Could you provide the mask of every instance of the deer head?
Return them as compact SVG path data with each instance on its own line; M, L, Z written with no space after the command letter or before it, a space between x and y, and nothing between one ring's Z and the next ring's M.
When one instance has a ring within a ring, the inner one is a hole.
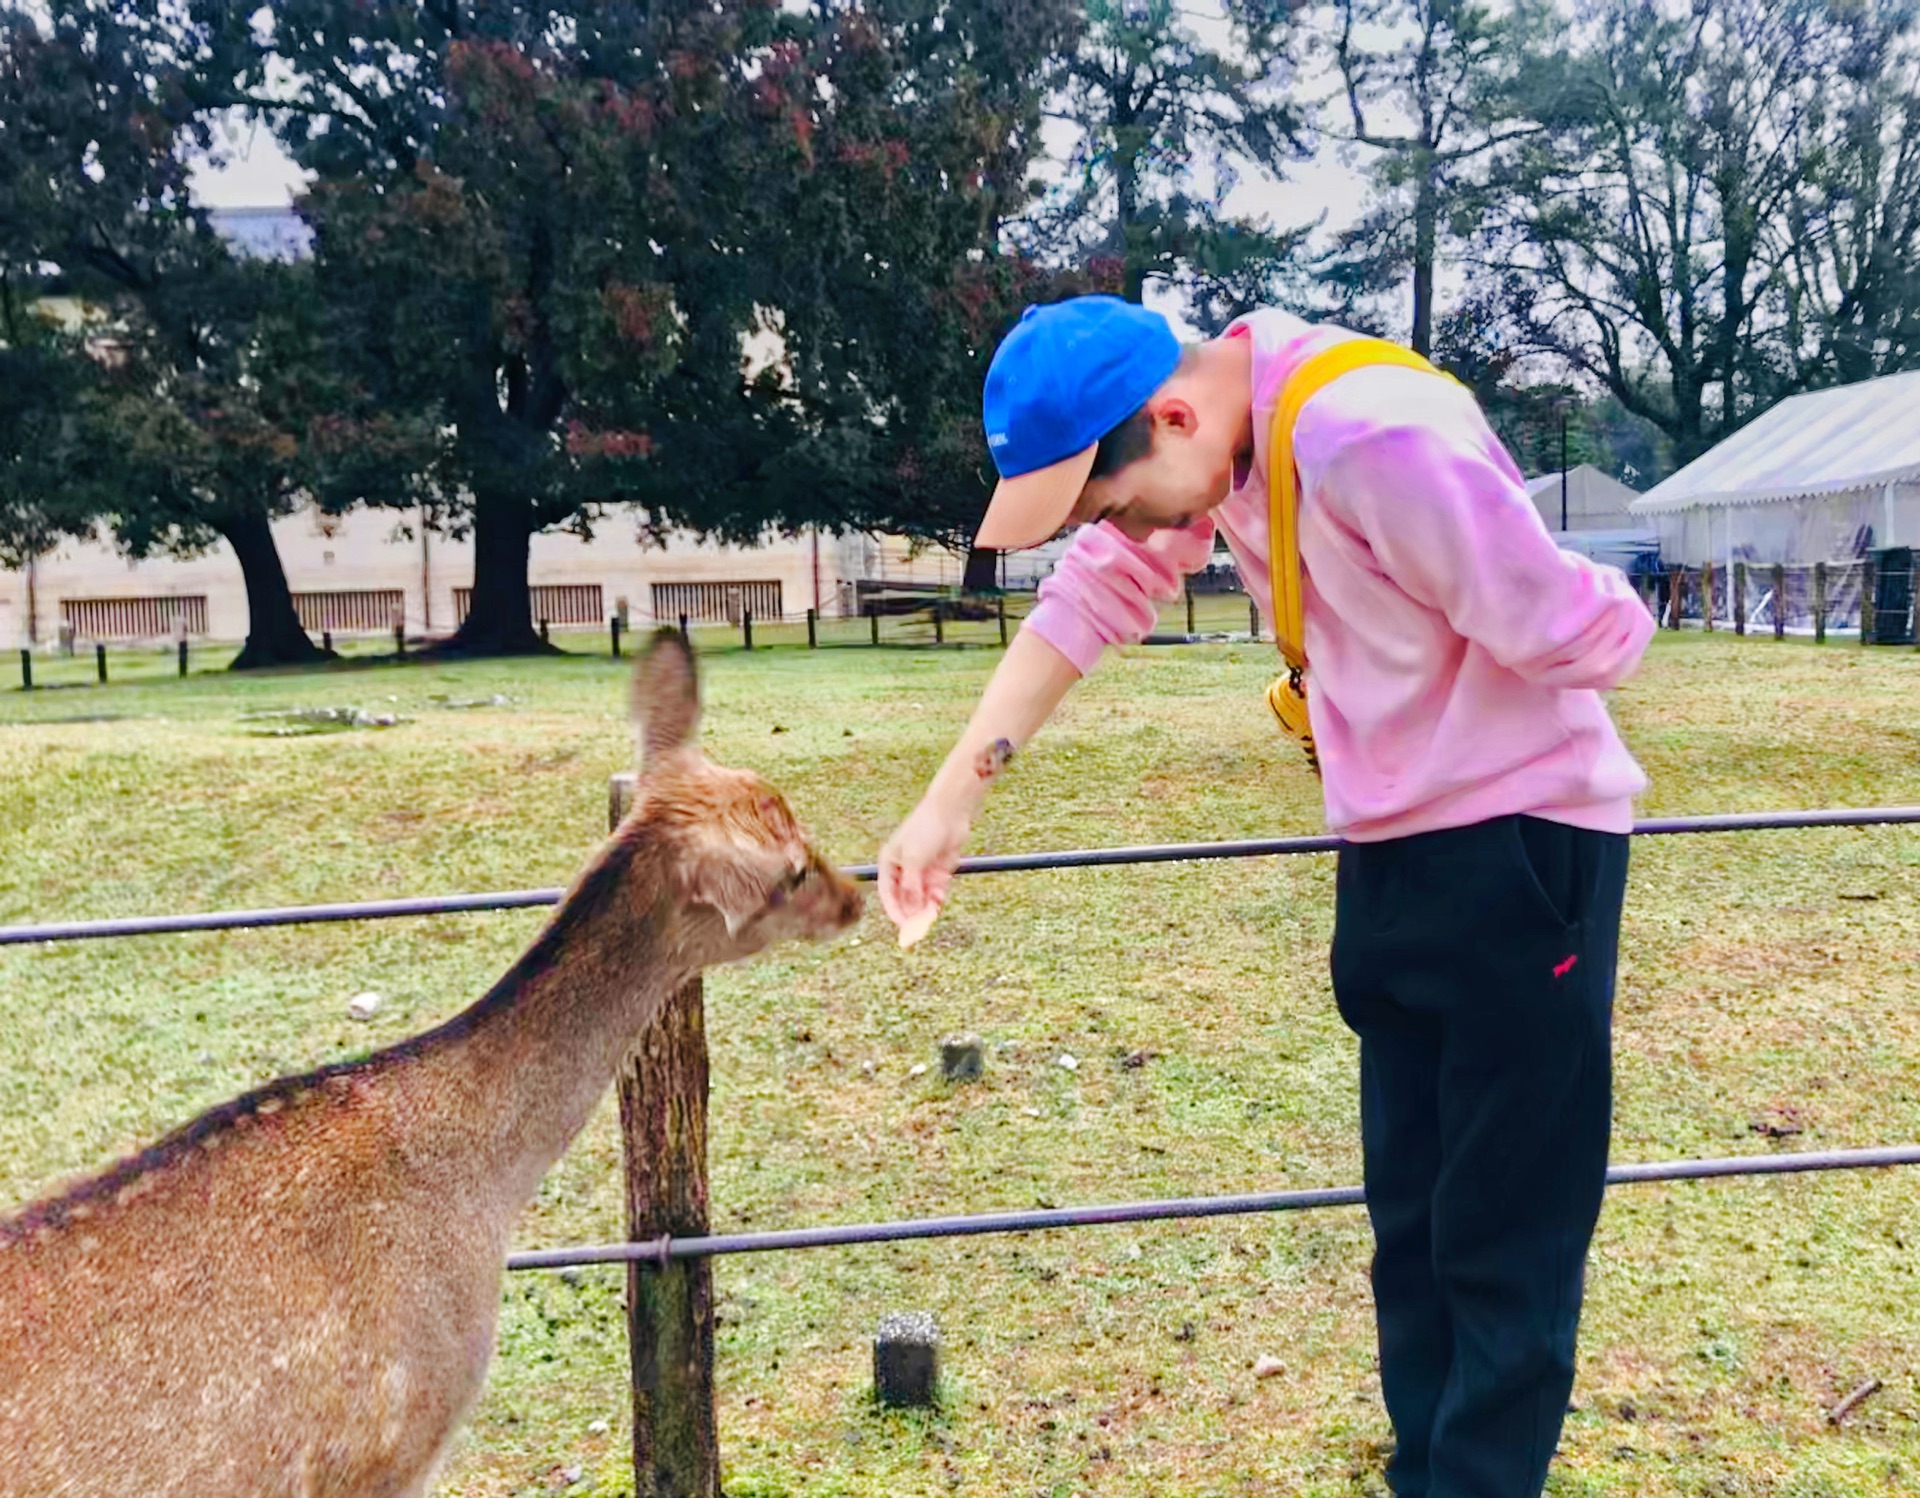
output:
M739 960L783 939L822 939L855 924L864 909L860 892L818 855L781 794L755 773L714 765L696 745L700 703L693 655L675 630L661 629L638 664L634 678L633 713L638 739L639 776L629 821L645 821L667 851L689 929L687 942L707 963Z

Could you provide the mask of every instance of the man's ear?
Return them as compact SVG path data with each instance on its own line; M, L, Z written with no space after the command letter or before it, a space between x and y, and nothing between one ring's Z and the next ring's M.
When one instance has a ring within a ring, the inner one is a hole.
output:
M1162 430L1191 437L1199 428L1198 413L1191 403L1178 395L1166 395L1151 402L1149 409L1158 436Z

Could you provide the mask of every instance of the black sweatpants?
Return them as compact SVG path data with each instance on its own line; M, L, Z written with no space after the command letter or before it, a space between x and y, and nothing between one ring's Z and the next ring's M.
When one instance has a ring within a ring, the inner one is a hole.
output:
M1387 1479L1397 1498L1537 1498L1556 1447L1571 1387L1586 1254L1602 1200L1611 1120L1610 1018L1629 840L1534 819L1511 817L1469 827L1342 850L1338 874L1332 981L1342 1016L1361 1041L1361 1107L1367 1201L1376 1243L1373 1271L1383 1395L1397 1440Z

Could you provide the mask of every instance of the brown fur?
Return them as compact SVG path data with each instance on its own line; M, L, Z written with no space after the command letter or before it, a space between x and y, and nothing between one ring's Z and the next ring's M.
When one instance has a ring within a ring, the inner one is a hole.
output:
M671 992L706 966L747 956L778 939L824 937L859 918L860 896L813 851L780 796L755 776L714 766L691 745L698 707L691 658L668 631L639 663L635 692L644 763L634 810L576 883L532 946L482 999L442 1025L364 1059L273 1082L213 1109L122 1163L0 1223L0 1498L416 1498L481 1387L491 1352L504 1256L513 1221L614 1078L627 1048Z

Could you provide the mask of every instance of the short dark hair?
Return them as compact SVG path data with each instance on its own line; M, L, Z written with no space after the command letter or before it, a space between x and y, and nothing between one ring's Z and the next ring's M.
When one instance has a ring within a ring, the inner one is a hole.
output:
M1110 477L1148 455L1153 446L1153 419L1145 404L1102 437L1098 445L1089 481ZM1195 345L1182 347L1177 369L1185 369L1194 357Z
M1150 413L1144 405L1100 439L1088 480L1107 478L1145 457L1151 451L1153 436L1153 421Z

